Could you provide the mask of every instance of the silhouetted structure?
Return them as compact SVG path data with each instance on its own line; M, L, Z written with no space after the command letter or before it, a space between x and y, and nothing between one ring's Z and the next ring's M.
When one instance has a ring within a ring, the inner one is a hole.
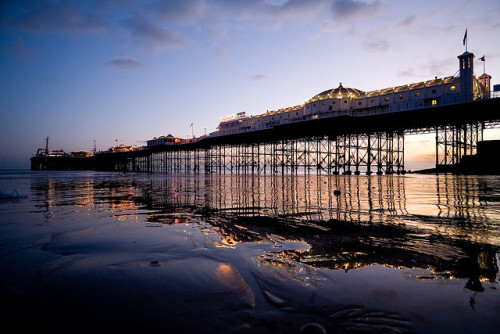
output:
M154 138L144 148L97 153L86 162L76 160L52 159L46 155L38 155L32 158L32 169L89 169L119 171L150 172L189 171L220 172L278 172L315 171L328 174L373 173L404 173L404 135L431 132L436 134L436 171L456 171L462 161L462 157L475 155L479 143L483 138L483 129L500 125L500 98L493 98L489 91L491 75L483 74L478 80L473 73L473 53L465 52L459 56L459 75L365 93L353 88L340 87L319 93L302 105L278 110L255 116L240 113L222 118L217 131L203 137L182 140L171 136Z

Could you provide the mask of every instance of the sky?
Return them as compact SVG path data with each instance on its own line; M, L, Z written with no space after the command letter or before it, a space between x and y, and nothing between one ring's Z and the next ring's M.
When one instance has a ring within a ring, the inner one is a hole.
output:
M215 131L221 117L243 111L250 115L301 104L318 93L340 85L370 91L452 75L458 71L458 56L464 52L463 37L467 28L467 50L475 54L475 72L479 77L485 71L492 76L492 84L500 84L500 0L391 1L387 0L186 0L179 1L94 0L52 1L2 0L0 4L0 168L29 168L29 158L40 148L45 147L45 138L49 136L49 149L69 152L82 149L92 151L95 142L97 150L105 150L123 140L125 144L143 146L148 139L169 134L179 137L199 136ZM409 151L405 158L418 162L433 161L433 152L422 149L433 145L426 136L407 140ZM487 139L500 139L496 131L485 134ZM484 54L485 62L479 60Z

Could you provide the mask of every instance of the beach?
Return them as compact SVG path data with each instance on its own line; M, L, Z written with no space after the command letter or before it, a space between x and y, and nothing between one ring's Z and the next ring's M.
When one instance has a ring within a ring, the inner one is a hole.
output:
M500 180L499 176L406 175L356 176L280 175L130 174L98 172L35 172L18 170L0 172L0 191L16 191L27 196L0 200L0 289L2 304L1 317L6 328L59 332L96 333L359 333L448 333L493 332L500 324L499 260L500 240Z

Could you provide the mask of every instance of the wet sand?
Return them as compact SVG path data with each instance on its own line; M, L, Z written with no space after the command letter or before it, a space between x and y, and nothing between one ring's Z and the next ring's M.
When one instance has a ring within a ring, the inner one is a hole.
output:
M18 330L89 333L357 333L450 333L493 332L500 324L500 296L498 288L498 249L496 244L475 242L441 234L439 239L405 225L355 224L343 220L305 221L285 217L257 215L252 217L232 214L226 210L177 205L167 208L151 199L155 193L148 182L117 178L113 175L101 175L65 176L19 178L30 197L26 199L2 201L0 205L0 279L1 317L5 329L11 324ZM160 193L169 198L180 196L195 189L165 187Z

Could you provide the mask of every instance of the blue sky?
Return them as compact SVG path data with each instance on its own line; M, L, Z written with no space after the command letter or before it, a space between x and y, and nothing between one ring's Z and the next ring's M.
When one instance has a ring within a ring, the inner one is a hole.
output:
M483 74L483 63L477 59L485 54L486 73L492 75L494 84L500 83L500 0L471 1L457 0L432 1L346 0L215 0L151 1L119 0L55 1L50 0L28 1L1 1L0 9L0 168L29 168L29 157L44 145L44 137L49 136L49 149L62 149L68 152L81 149L92 150L95 140L97 149L106 149L123 140L126 144L139 146L152 137L169 134L181 137L191 136L191 122L196 136L215 130L221 116L244 111L248 114L259 114L269 110L301 104L316 94L339 84L367 91L456 74L458 67L457 56L465 51L461 41L468 28L468 50L476 54L475 73ZM433 152L423 152L414 159L424 159ZM422 148L421 139L407 145Z

